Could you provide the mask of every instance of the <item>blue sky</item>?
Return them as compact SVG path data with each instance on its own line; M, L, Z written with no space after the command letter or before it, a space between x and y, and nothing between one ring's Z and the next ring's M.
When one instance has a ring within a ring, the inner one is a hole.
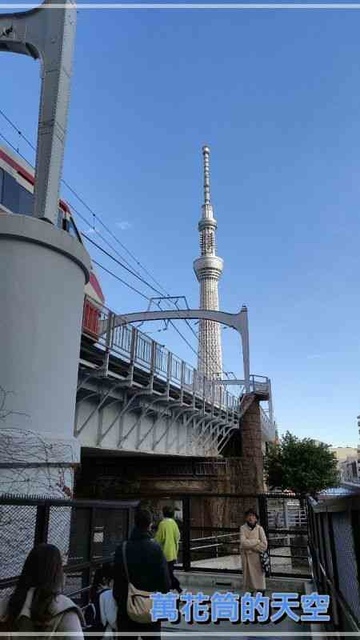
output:
M190 306L198 305L198 287L191 264L199 252L197 226L202 203L201 145L210 144L212 197L218 222L218 252L226 261L220 291L222 310L237 311L244 302L249 310L252 372L272 378L275 411L280 433L288 429L300 436L309 436L335 444L358 444L356 417L360 410L359 277L360 211L360 93L360 13L355 11L164 11L89 11L79 10L75 62L64 170L64 177L166 290L173 295L186 295ZM35 139L40 67L33 60L6 54L0 56L2 86L0 106L29 138ZM146 308L147 302L99 270L108 305L120 312ZM241 375L241 353L235 333L223 330L225 369ZM193 364L196 356L172 330L150 334ZM0 117L0 131L31 160L31 151ZM122 269L91 248L94 257L149 295L149 289L127 276ZM62 194L90 219L90 215L65 188ZM185 325L181 329L196 348L196 341ZM162 326L152 324L148 329L154 333Z

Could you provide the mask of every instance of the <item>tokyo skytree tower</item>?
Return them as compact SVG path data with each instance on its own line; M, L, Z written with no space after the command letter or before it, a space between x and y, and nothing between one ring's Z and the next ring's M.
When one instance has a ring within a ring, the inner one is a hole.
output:
M200 308L208 310L219 310L219 303L218 284L223 268L223 260L216 255L216 249L215 232L218 224L214 218L210 195L210 167L209 163L210 151L208 145L202 148L204 172L204 203L202 207L202 216L198 226L200 237L200 246L201 256L194 261L193 265L195 273L200 284ZM221 329L220 324L206 320L201 320L199 327L198 362L198 371L210 379L222 377L222 362Z

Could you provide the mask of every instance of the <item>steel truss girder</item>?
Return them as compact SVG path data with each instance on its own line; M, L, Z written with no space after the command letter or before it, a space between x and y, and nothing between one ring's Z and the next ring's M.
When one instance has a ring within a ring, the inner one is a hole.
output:
M174 401L170 407L167 407L157 416L156 420L152 426L141 440L139 443L139 446L148 435L152 429L156 430L156 426L159 421L169 410L172 414L172 409L179 406L182 406L182 401ZM169 431L171 424L168 424L163 433L161 437L153 444L152 449L154 451L159 442L166 436ZM174 419L174 415L171 415L172 424L177 418Z
M210 426L210 432L205 440L203 445L205 450L206 450L208 443L210 443L214 441L215 440L217 444L218 434L218 429L222 426L228 424L224 421L222 420L218 420L214 421L213 419L212 423L214 423L214 428L212 424ZM218 449L217 445L216 448Z
M100 368L96 368L98 369L92 369L89 374L85 375L84 377L80 379L80 381L77 386L77 394L83 386L84 385L90 380L94 377L97 377L98 372L100 372Z
M153 391L151 387L150 389L143 389L138 391L131 397L123 408L112 422L111 427L115 424L116 420L121 418L128 410L133 403L134 399L136 399L142 396L147 396L152 395ZM118 447L121 448L122 444L128 437L133 431L136 426L136 424L129 429L125 435L119 437Z
M195 417L200 411L201 410L195 407L190 411L195 415L190 416L185 422L183 425L185 429L186 428L187 428L189 424Z
M209 421L207 423L204 430L202 430L200 434L197 435L197 438L195 438L195 446L197 446L200 442L204 436L205 432L209 429L211 434L211 428L214 423L221 422L221 420L219 420L219 417L211 417ZM201 443L202 448L206 449L206 445L210 437L206 437Z
M84 395L79 399L77 398L76 402L76 406L77 408L82 404L88 400L92 397L96 396L97 397L100 395L99 390L92 390L94 391L90 391Z
M91 419L101 408L106 401L109 396L118 388L128 386L129 382L126 380L123 381L119 381L110 387L110 389L104 394L100 393L101 399L98 405L93 409L85 420L82 424L80 428L76 427L75 432L76 437L80 434ZM95 394L98 395L100 394Z
M206 413L203 408L201 415L200 415L198 420L195 421L194 430L197 431L202 427L202 424L213 417L213 414L211 413Z
M196 445L199 439L198 433L201 429L204 422L209 421L213 418L213 414L211 413L205 413L203 408L201 415L200 415L198 420L195 421L194 430L196 434L197 435L192 435L191 441L195 442L195 446Z
M173 416L174 421L177 421L182 414L184 414L189 411L193 412L194 410L190 407L185 407L181 409L178 412L174 411L174 418ZM171 425L168 425L166 429L154 444L153 446L153 450L154 452L156 448L163 438L166 437ZM175 405L172 405L171 409L173 409ZM173 444L175 441L174 439ZM171 449L171 447L168 448Z
M110 426L106 428L104 432L103 433L102 426L102 419L101 422L101 428L98 429L97 446L99 446L103 440L113 427L118 418L118 414L114 423L113 421ZM122 399L118 398L111 402L106 405L107 409L114 405L118 404L122 404ZM99 418L100 416L100 411L101 413L101 417L105 408L104 406L99 412Z
M193 416L192 425L192 439L194 438L197 433L201 431L203 423L204 424L209 419L210 419L212 414L210 412L206 413L203 407L202 409L197 416Z
M194 418L194 417L200 410L196 408L194 409L193 409L189 407L189 412L194 415L190 415L188 419L183 422L182 427L182 428L184 432L186 441L185 444L187 447L187 435L188 427L190 423ZM169 445L168 449L171 450L173 447L175 443L178 438L178 433L177 433ZM181 449L177 452L179 453L182 449Z
M139 448L142 443L153 429L154 429L156 424L163 416L167 412L172 409L170 408L172 407L167 406L159 413L158 414L156 420L147 431L141 438L137 444L136 448L139 449ZM151 407L160 402L170 402L169 398L160 398L150 403ZM141 421L146 415L148 411L146 410L144 414L141 414L140 418L138 419L136 424L142 423L141 422ZM149 409L149 407L146 408Z
M156 406L156 404L163 402L168 402L169 400L168 394L166 390L165 393L162 395L156 398L148 404L147 404L141 409L141 413L140 414L136 419L136 420L131 429L132 432L141 422L146 415Z
M235 425L227 431L222 438L219 443L219 452L221 452L224 448L230 439L233 432L240 429L240 427L239 425Z
M180 397L178 400L174 399L170 399L170 403L168 407L166 407L157 415L156 420L154 424L156 425L158 421L162 419L162 417L167 414L166 413L170 411L171 415L171 418L177 420L177 415L172 415L177 413L172 409L183 406L183 401Z
M196 408L190 408L189 406L189 411L195 415L188 416L190 417L182 424L182 427L184 431L186 437L188 426L193 419L196 414L199 413L200 409ZM169 450L171 450L175 443L178 437L178 433L169 445Z
M195 430L197 431L201 428L203 423L207 421L208 421L207 426L206 424L205 430L214 422L219 420L219 417L215 417L211 414L205 414L207 415L202 415L195 425ZM196 447L201 441L201 438L203 435L205 431L203 431L199 434L196 435L198 436L193 437L193 441ZM186 447L188 446L188 442L186 441L183 445L178 452L179 453Z
M218 443L217 447L220 454L226 445L231 436L232 432L239 429L239 421L240 419L248 409L251 405L255 398L255 394L245 394L240 406L240 415L238 419L236 419L234 410L232 413L232 420L224 421L223 422L224 427L228 426L228 429L225 429L226 433L222 434L217 434L222 438ZM211 436L214 435L212 431Z
M122 402L122 408L120 410L116 415L104 432L98 432L97 445L99 446L108 433L109 433L115 424L124 414L128 409L135 399L137 399L142 395L148 395L148 390L146 389L144 390L140 390L132 395L130 399L124 405ZM108 404L107 406L111 406L115 404L121 403L121 399L117 399ZM127 380L127 384L123 387L131 387L131 382Z

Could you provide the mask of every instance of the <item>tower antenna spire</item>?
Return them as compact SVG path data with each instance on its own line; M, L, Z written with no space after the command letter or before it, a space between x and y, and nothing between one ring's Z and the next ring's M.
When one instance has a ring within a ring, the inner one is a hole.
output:
M210 148L205 144L202 149L203 155L204 180L204 204L210 204L211 200L210 193Z

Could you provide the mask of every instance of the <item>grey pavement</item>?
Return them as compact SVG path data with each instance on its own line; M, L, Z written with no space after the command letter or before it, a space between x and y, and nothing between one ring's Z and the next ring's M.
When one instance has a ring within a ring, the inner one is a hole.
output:
M165 621L162 626L162 636L165 638L175 634L177 639L189 640L189 635L194 634L195 640L216 640L223 637L229 640L253 640L267 637L271 640L281 640L281 638L295 638L299 640L308 640L311 636L310 625L295 622L287 617L279 623L268 623L264 624L254 623L232 623L228 621L222 621L218 623L201 624L197 623L190 624L185 622L182 616L179 623L173 624ZM182 583L187 592L196 593L201 592L211 596L215 591L220 592L231 591L243 595L242 591L233 584L220 587L221 577L217 576L217 585L213 584L207 575L202 578L198 575L194 578L192 586L191 576L186 580L187 584ZM271 591L288 591L287 585L280 589L277 583L275 589L270 588L265 594L271 596ZM299 581L297 589L293 584L291 590L303 592L303 584Z

